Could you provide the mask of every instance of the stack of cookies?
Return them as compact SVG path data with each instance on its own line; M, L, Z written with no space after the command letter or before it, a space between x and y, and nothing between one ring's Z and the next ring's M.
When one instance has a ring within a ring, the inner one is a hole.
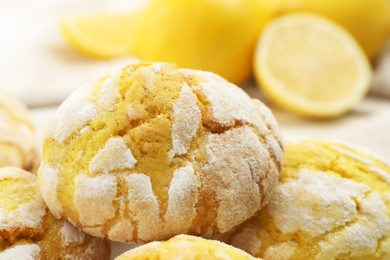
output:
M134 62L92 84L83 86L69 97L58 109L47 126L37 177L21 169L33 171L37 160L34 146L29 143L33 129L24 109L19 103L0 103L0 117L5 114L0 130L9 131L9 140L0 136L0 164L20 167L0 169L0 259L109 259L109 248L106 239L126 243L148 243L119 256L117 260L132 259L252 259L259 257L267 259L385 259L390 256L390 167L371 156L339 144L310 140L286 144L286 153L278 125L271 111L260 100L251 99L243 90L214 74L197 70L181 69L171 63L146 63Z
M27 110L21 103L2 91L0 97L0 229L0 260L52 259L108 259L110 254L108 241L85 234L67 221L55 218L46 205L38 189L36 175L33 173L38 162L34 134L34 129L29 117Z

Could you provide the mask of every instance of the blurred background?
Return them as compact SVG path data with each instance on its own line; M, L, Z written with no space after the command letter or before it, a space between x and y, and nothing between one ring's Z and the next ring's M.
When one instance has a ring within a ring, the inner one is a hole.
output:
M180 66L212 71L237 84L253 97L259 98L270 106L278 119L287 138L294 137L327 137L367 147L389 158L390 150L390 0L347 0L343 1L307 0L225 0L48 0L0 0L0 88L12 93L30 107L40 135L48 117L65 98L81 84L94 81L122 65L135 59L150 61L174 61ZM287 34L278 29L284 17L302 12L317 15L324 20L317 24L309 21L299 26L300 17L292 17L286 28ZM321 100L324 93L333 96L345 106L337 112L332 110L336 105L333 101ZM368 63L366 70L348 74L348 66L359 68ZM322 32L320 27L335 23L337 28ZM350 49L356 45L361 53L348 55ZM307 105L294 104L294 96ZM344 37L347 33L347 42L333 43ZM320 113L315 113L317 104L323 104ZM310 84L303 86L298 85L310 78ZM347 102L353 95L358 98ZM271 79L263 75L271 74ZM315 49L309 48L314 43Z
M225 0L39 0L0 0L0 88L15 95L30 107L40 135L48 117L65 98L81 84L94 81L133 59L149 61L174 61L180 66L212 71L237 84L253 97L259 98L270 106L278 119L287 138L294 137L327 137L367 147L387 157L390 152L390 1L386 0L326 0ZM286 16L303 12L317 15L325 20L319 24L308 22L301 28L295 25L299 18L293 17L286 30L287 34L277 33L278 22ZM323 93L329 93L346 106L338 111L332 110L337 104L322 100ZM360 65L368 64L369 69L349 75L345 64ZM320 32L321 24L335 23L343 33L333 29L324 33ZM267 79L263 74L277 70L268 65L269 60L282 71ZM344 55L354 43L362 53ZM300 103L294 105L293 98L308 101L305 107L299 108ZM345 33L349 38L347 42L333 44L332 39L343 39ZM315 112L315 104L324 104L319 113ZM298 86L305 79L310 79L310 85ZM263 34L273 35L267 43ZM290 71L295 74L293 80L288 81ZM306 50L314 42L315 50ZM278 88L278 81L284 84L284 89Z
M40 140L48 118L68 95L83 83L92 82L135 59L146 61L172 61L183 67L207 70L217 73L241 87L252 97L260 99L270 106L276 116L287 139L313 137L331 139L367 148L390 162L390 1L384 0L148 0L0 0L0 89L12 93L30 107ZM114 254L124 250L127 246L115 245Z

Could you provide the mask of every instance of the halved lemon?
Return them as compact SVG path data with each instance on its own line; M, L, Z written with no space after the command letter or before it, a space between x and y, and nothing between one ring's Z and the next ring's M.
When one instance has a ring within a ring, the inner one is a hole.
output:
M111 58L121 56L130 53L130 46L133 39L133 29L137 24L139 14L135 11L123 14L107 14L103 15L99 14L93 15L85 15L65 18L60 21L60 28L70 44L74 49L81 53L94 58Z
M97 58L110 58L126 54L134 55L141 60L148 61L166 61L173 62L182 67L211 71L237 84L242 83L250 77L252 69L254 49L258 36L265 25L273 15L274 10L269 5L267 0L244 1L240 0L150 0L140 9L134 10L135 12L122 15L105 16L101 15L91 16L69 17L61 22L62 31L73 48L81 53Z
M331 117L340 115L350 110L364 97L370 86L372 71L368 60L354 38L345 30L336 24L317 15L300 13L289 15L275 19L267 25L258 43L255 55L255 75L258 82L265 94L276 103L285 108L296 112L300 114L315 117Z

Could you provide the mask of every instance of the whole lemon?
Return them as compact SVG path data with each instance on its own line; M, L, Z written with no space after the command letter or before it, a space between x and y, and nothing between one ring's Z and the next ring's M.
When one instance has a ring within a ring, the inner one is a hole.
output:
M338 23L349 31L359 42L367 55L371 59L377 57L384 46L386 40L390 35L390 1L386 0L305 0L276 0L276 2L270 2L270 5L275 5L278 13L281 14L288 12L312 12L326 17Z
M131 51L142 60L155 61L169 61L174 62L183 67L211 71L220 75L230 81L236 83L240 83L249 77L251 72L254 47L259 34L262 28L272 15L272 9L266 0L152 0L142 15L133 36Z

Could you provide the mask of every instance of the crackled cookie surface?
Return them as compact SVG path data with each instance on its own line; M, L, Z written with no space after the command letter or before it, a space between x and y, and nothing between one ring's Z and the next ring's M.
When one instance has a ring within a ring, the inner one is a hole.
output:
M20 167L27 170L36 170L38 154L36 148L36 144L34 140L34 129L29 117L27 109L24 105L14 98L0 90L0 167L7 166L13 166Z
M199 259L222 260L253 260L259 258L255 258L243 251L218 241L205 239L198 237L186 235L179 235L164 242L152 242L131 250L115 258L115 260L141 260L164 259Z
M43 151L43 161L38 172L40 190L50 210L56 217L68 219L88 233L122 242L163 240L180 233L195 234L210 234L227 231L246 220L267 203L278 180L283 158L283 150L277 124L270 110L259 101L250 99L240 88L213 74L199 71L179 69L174 64L162 63L136 63L125 66L119 71L103 78L94 84L83 87L66 100L56 113L47 128Z
M36 185L36 176L30 173L17 168L9 167L4 167L0 169L0 259L8 260L17 259L109 259L110 250L105 241L85 234L72 225L65 221L55 219L49 212L43 200L39 194Z
M390 259L390 167L378 160L366 154L339 144L316 141L300 141L302 142L288 144L286 148L285 163L281 180L270 203L254 217L227 234L222 236L222 240L237 247L245 250L253 255L270 259Z

